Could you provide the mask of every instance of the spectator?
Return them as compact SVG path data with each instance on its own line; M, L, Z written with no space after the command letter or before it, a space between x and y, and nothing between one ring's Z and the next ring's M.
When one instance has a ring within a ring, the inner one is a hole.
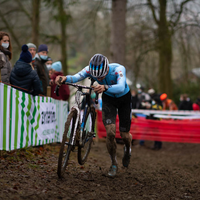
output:
M10 37L8 33L0 31L0 62L1 78L2 82L8 84L10 83L9 79L10 75L12 69L10 61L12 57L12 47Z
M194 102L192 106L194 111L200 111L200 98L197 98L197 100L195 104Z
M180 95L180 102L178 108L180 110L193 110L192 103L192 102L188 96L187 94L184 94Z
M141 88L138 88L137 93L138 101L136 107L136 108L141 109L147 109L151 108L151 104L149 103L151 103L151 99L150 95L144 92L144 88L143 87L139 87Z
M154 110L162 110L162 106L160 104L160 97L158 96L154 96L152 100L152 105L151 109ZM162 142L160 141L155 141L154 144L154 148L153 146L152 150L160 150L162 147ZM158 118L154 117L154 116L152 113L149 117L149 119L157 120L161 120Z
M35 69L35 57L37 48L35 44L31 43L29 43L27 44L28 48L28 49L32 56L32 65Z
M48 58L45 64L46 64L47 70L48 68L48 72L50 70L53 62L52 61L51 57L48 57Z
M163 93L160 97L161 102L162 100L163 110L178 110L177 106L176 105L173 101L173 100L167 98L167 94L165 93Z
M47 45L43 44L41 44L38 49L38 53L36 53L35 58L35 63L34 68L36 71L39 77L41 85L41 88L42 94L46 96L47 92L47 87L49 84L49 73L45 63L47 62L48 56L48 49Z
M67 85L61 85L59 91L59 96L58 96L54 93L56 85L55 82L55 80L58 75L63 76L62 69L62 65L60 61L56 61L58 62L54 62L51 67L54 72L51 76L50 78L51 80L51 97L53 97L55 99L64 100L68 100L69 98L70 93L69 86Z
M137 104L138 100L137 94L135 90L131 90L132 100L132 109L136 109L137 108Z
M138 101L136 107L136 108L141 109L150 109L151 107L151 99L150 95L144 92L144 88L143 87L139 87L137 92L138 94L137 93ZM144 140L140 140L139 143L140 146L145 146L145 143L144 145L145 141Z
M32 56L32 60L33 60L36 54L36 50L37 48L35 44L31 43L27 43L28 49Z
M162 101L160 99L160 94L157 94L153 88L151 88L148 90L148 94L150 95L152 102L154 100L155 101L154 99L156 99L156 102L158 104L161 106L162 106Z
M35 72L30 64L32 60L32 56L30 52L28 51L28 47L27 45L23 45L22 48L22 52L21 52L19 60L15 63L14 67L11 73L10 79L10 83L17 89L30 94L35 95L39 94L40 92L40 81L36 71Z

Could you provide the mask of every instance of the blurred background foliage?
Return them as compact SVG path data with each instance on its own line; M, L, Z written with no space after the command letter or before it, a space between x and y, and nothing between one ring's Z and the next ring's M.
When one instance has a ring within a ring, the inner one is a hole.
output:
M194 102L200 94L200 58L200 4L199 0L164 0L162 1L154 0L50 0L0 0L0 31L5 31L10 34L13 48L13 53L12 66L18 60L21 50L21 46L26 43L31 42L39 46L39 44L47 44L49 48L49 55L54 61L61 60L63 64L63 70L65 74L73 74L77 72L87 65L90 58L96 53L101 53L106 56L112 62L118 62L126 67L127 71L127 76L133 83L130 89L135 89L136 83L140 83L147 90L152 87L159 93L165 92L178 103L180 94L187 93Z

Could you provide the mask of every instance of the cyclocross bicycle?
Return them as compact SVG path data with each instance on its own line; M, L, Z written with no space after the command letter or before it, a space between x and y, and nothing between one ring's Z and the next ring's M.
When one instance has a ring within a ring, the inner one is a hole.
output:
M64 132L60 149L58 163L57 173L59 178L63 177L65 171L70 157L70 153L74 151L78 148L78 164L83 165L86 161L91 148L92 141L95 136L95 132L94 132L96 116L95 108L91 102L91 93L93 89L91 86L96 82L92 78L91 80L90 88L86 86L70 83L62 83L65 84L70 85L77 88L75 96L75 103L71 109L68 115L67 120L65 124ZM81 106L82 102L81 100L81 96L85 96L86 100L85 108L81 117ZM58 97L59 95L59 86L57 86L55 90ZM98 101L98 95L96 95L95 102L97 105ZM87 92L83 92L83 88L89 91Z

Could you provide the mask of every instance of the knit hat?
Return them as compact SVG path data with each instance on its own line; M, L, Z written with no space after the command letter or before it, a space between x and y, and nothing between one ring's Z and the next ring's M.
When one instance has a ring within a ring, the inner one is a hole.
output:
M55 62L54 62L51 67L53 69L58 72L61 72L62 70L62 63L59 61Z
M162 101L166 99L167 98L167 94L165 93L163 93L160 97L161 102Z
M26 46L27 44L28 48L33 48L37 49L36 45L32 43L27 43Z
M28 47L25 43L22 47L22 51L20 55L20 60L25 61L23 62L30 63L32 60L32 56L30 52L28 51Z
M38 52L47 51L48 53L48 49L47 45L43 44L41 44L38 49Z

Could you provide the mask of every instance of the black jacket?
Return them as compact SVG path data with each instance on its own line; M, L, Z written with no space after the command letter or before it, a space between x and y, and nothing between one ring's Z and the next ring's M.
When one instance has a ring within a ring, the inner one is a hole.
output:
M45 64L46 60L44 60L40 59L39 55L37 54L36 53L34 65L35 70L37 73L41 82L41 87L42 85L41 90L43 95L44 94L46 97L47 93L47 87L49 84L49 77L47 68Z
M15 64L10 76L10 82L14 88L15 87L17 89L30 94L35 95L39 94L40 92L40 81L36 71L33 70L30 64L24 62L20 60L18 60Z
M181 101L178 107L179 110L193 110L192 103L193 102L189 100L187 101L188 100L185 100Z

